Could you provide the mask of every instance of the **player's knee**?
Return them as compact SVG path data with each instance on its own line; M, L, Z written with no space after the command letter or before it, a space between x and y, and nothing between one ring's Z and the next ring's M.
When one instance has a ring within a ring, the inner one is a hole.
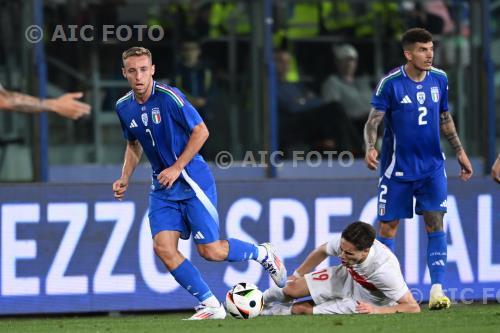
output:
M176 257L179 253L176 247L169 244L169 245L164 244L155 242L154 245L154 251L157 256L165 260L167 260Z
M397 223L388 223L382 222L380 223L379 232L380 236L387 238L393 238L395 237L397 233L398 225Z
M213 244L210 244L198 245L197 249L201 257L202 257L206 260L211 261L220 261L224 260L228 256L224 252L222 248L216 244L211 243Z
M397 233L395 230L380 229L379 234L381 237L388 238L395 238Z
M431 225L427 225L426 224L425 229L427 233L432 233L437 232L444 231L444 230L443 226L435 225L429 226Z
M424 219L426 231L429 233L431 232L435 232L444 231L443 222L444 213L442 212L424 212Z

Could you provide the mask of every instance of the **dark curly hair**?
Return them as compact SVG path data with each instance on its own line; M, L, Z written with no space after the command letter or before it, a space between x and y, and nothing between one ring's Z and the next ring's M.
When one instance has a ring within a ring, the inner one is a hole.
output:
M403 35L401 41L403 48L405 49L410 46L416 43L426 43L430 42L434 39L433 38L431 33L425 29L421 28L414 28L407 30Z

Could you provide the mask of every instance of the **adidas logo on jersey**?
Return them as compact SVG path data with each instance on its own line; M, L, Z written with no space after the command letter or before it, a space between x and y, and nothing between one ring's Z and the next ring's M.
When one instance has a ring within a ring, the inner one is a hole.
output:
M136 123L135 119L132 119L131 123L130 124L129 128L134 128L138 127L137 123Z
M446 208L447 206L447 200L445 199L440 205L440 207Z
M205 238L201 232L199 231L195 234L194 239L196 239L200 240L201 239L205 239Z
M402 104L411 104L412 102L410 98L409 99L408 95L405 95L403 99L399 102Z

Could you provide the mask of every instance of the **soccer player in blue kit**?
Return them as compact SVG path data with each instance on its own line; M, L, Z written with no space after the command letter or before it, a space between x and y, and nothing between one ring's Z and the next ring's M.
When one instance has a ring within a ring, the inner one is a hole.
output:
M448 84L446 72L432 66L433 54L433 45L432 36L426 29L414 28L405 32L402 38L403 50L407 63L391 71L381 79L372 97L372 109L365 126L364 135L366 148L365 161L369 169L375 170L380 166L380 177L378 189L378 198L379 240L394 251L394 240L400 219L413 218L413 195L416 199L415 213L423 216L428 237L427 260L432 284L429 299L429 308L435 310L444 309L450 307L450 299L445 296L442 286L446 269L447 253L447 241L443 226L443 217L446 212L447 184L443 155L440 145L440 131L444 135L454 149L461 168L460 178L465 181L471 177L473 172L471 164L457 134L453 120L448 109ZM384 118L385 129L382 143L380 163L377 159L378 153L375 147L377 139L377 127Z
M208 137L209 133L199 114L178 89L156 82L153 78L155 70L150 51L142 47L132 47L122 54L123 66L122 71L132 90L116 102L116 109L127 143L121 177L112 184L115 198L122 200L128 186L129 180L144 151L152 167L152 183L149 198L149 219L155 252L178 283L200 301L191 320L214 319L224 319L226 314L224 308L208 287L197 268L177 250L179 238L188 239L191 233L199 253L205 260L238 262L252 259L258 261L269 273L278 286L284 287L287 276L285 267L272 245L268 243L256 245L231 238L220 241L218 214L216 209L217 199L215 182L207 164L198 152Z

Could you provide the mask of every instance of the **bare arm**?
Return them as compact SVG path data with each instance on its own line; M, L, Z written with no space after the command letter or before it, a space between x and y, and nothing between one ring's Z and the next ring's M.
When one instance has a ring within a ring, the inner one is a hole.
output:
M38 98L25 94L10 91L0 88L0 109L22 112L34 113L45 112L55 112L64 117L72 119L77 119L90 113L90 105L81 102L76 100L84 95L80 92L76 93L68 93L54 99L46 99L42 100Z
M457 156L458 161L461 167L460 179L464 180L468 180L472 176L473 172L472 166L464 149L457 134L453 119L448 111L440 113L440 127L441 131L455 151Z
M121 177L113 183L113 186L112 186L115 198L119 200L122 200L124 196L127 189L130 177L140 161L142 154L142 147L136 139L135 141L128 141L127 143Z
M325 243L314 250L310 253L301 265L297 268L295 272L299 275L302 276L312 271L312 269L318 265L325 260L328 256L326 249L327 243Z
M209 131L204 123L200 123L200 124L193 128L188 142L184 150L177 160L175 164L178 168L182 170L189 163L196 153L198 153L201 148L208 138L209 136Z
M378 127L384 116L384 112L378 111L372 108L364 128L364 138L366 150L367 151L374 148L377 140L377 135Z
M43 101L38 98L34 97L24 94L0 89L0 109L11 110L9 111L31 112L35 113L36 112L51 111L48 107Z
M125 153L124 161L122 169L122 173L121 178L124 179L129 179L140 161L143 151L141 146L138 140L133 141L128 141Z
M409 290L397 301L397 304L393 306L384 306L380 307L372 305L372 304L360 301L356 302L358 303L356 310L358 313L371 314L381 314L404 313L418 313L421 311L420 307Z
M182 153L174 164L168 168L164 169L158 176L158 180L161 184L170 188L177 179L182 171L185 167L191 160L194 156L202 147L208 138L209 132L205 124L201 123L194 127L192 131L188 142Z
M369 116L364 128L365 154L365 161L368 168L372 170L376 170L378 163L377 157L378 153L375 146L377 139L377 135L378 127L383 118L385 113L381 111L377 111L373 107L370 112Z
M457 134L453 119L448 111L440 114L440 127L441 131L457 154L464 149Z

